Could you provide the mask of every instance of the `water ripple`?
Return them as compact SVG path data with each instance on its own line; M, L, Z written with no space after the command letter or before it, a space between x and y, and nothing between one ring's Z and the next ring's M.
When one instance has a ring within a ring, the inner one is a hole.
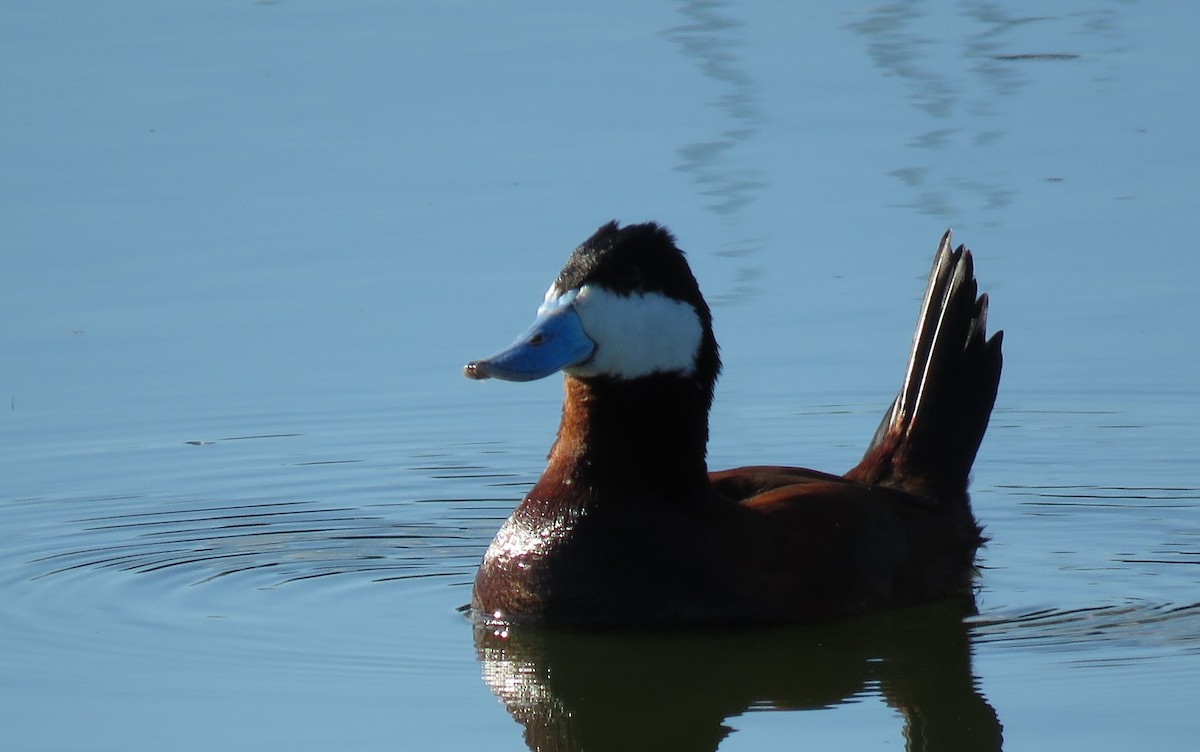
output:
M70 498L53 496L20 500L22 513L38 533L20 537L25 550L9 548L9 573L30 581L105 570L141 574L168 572L182 577L185 584L197 585L233 575L254 576L253 585L264 589L335 575L353 575L371 582L423 578L453 578L467 582L491 536L513 505L517 494L506 489L528 484L529 479L501 469L445 457L425 456L398 482L415 487L404 493L387 484L359 488L321 489L322 499L254 498L182 498L166 493L96 495ZM329 466L330 462L289 463L294 467ZM363 475L341 481L360 483ZM335 463L363 463L355 458Z
M1036 500L1022 502L1030 505L1071 506L1187 508L1197 506L1196 502L1200 500L1200 488L1184 486L1119 486L1066 484L1060 485L1040 485L998 484L999 488L1009 489L1015 495L1030 497ZM1178 502L1179 503L1146 504L1142 501Z
M28 563L36 569L29 579L41 579L83 569L111 569L140 573L184 569L192 585L255 570L272 569L267 588L316 577L353 573L379 580L467 575L476 564L486 527L495 524L499 516L475 517L471 510L496 505L473 499L457 501L425 499L448 504L452 511L441 520L395 520L360 508L308 501L288 501L222 505L183 503L170 510L125 510L107 514L82 516L67 520L71 548L34 557ZM137 499L138 506L148 506L146 499Z
M1131 601L1126 603L1065 609L1049 608L1013 613L995 613L980 615L969 620L973 643L1016 644L1065 652L1088 651L1091 661L1099 644L1106 644L1111 649L1103 653L1106 661L1133 662L1144 659L1147 649L1173 648L1195 653L1200 651L1200 603L1178 604Z

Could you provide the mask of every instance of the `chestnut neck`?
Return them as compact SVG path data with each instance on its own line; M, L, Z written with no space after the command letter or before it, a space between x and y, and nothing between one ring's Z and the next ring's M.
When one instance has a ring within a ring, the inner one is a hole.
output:
M667 497L685 496L708 484L706 458L708 424L709 392L692 380L675 375L658 374L630 381L605 378L582 379L565 376L562 420L550 456L546 476L555 475L565 481L581 484L602 499L606 490L656 494Z

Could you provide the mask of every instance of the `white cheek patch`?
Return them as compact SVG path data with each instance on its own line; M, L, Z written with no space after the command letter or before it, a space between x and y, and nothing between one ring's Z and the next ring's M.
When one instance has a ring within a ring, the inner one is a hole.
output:
M633 379L656 373L693 373L703 334L703 327L695 310L691 305L656 292L626 296L618 295L604 288L585 285L574 296L572 303L586 333L596 345L595 355L585 363L566 369L566 373L580 377L606 375L626 379Z

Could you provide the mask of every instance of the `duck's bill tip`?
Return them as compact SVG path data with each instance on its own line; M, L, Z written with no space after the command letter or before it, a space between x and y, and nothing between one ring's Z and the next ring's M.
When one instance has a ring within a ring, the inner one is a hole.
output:
M541 379L559 370L559 366L555 364L548 365L538 362L530 362L524 357L525 353L518 349L503 352L491 357L467 363L463 369L464 376L473 380L498 379L502 381L523 382Z
M484 364L479 361L472 361L463 366L463 373L465 377L475 380L482 380L490 378L490 374L488 373Z

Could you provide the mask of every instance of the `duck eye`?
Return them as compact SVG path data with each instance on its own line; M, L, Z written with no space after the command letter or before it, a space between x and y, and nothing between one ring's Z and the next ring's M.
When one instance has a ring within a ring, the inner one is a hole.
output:
M536 333L529 339L528 344L532 346L536 346L541 345L544 341L544 334L540 333Z

